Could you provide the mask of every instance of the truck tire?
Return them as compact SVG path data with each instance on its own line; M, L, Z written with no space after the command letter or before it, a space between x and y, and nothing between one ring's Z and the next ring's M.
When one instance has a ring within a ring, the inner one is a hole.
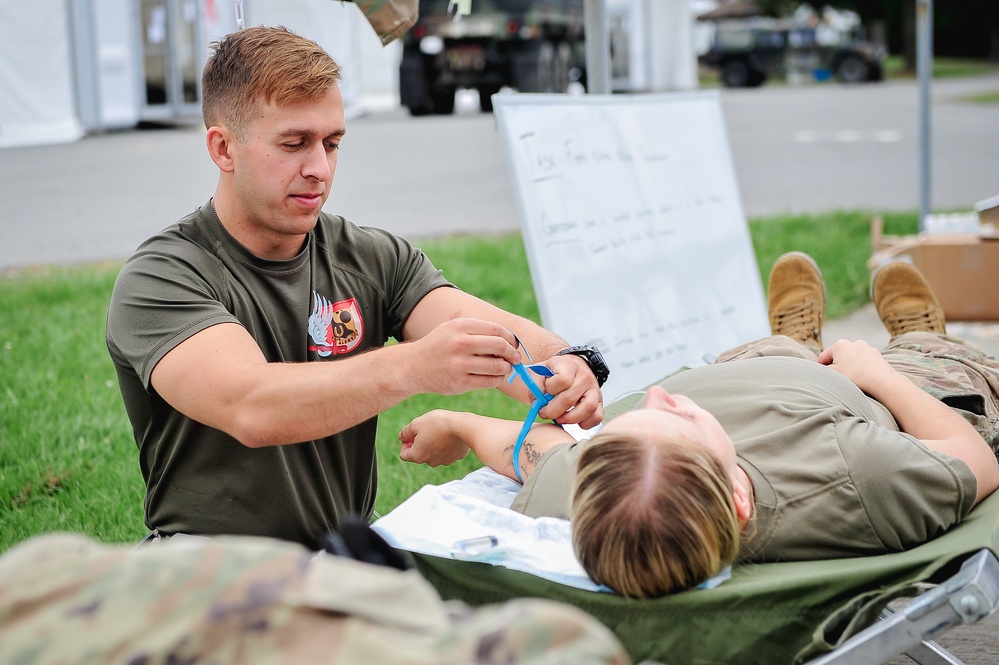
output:
M407 108L412 116L422 116L430 112L430 104L424 72L423 56L417 48L406 47L403 52L399 70L399 88L401 104Z
M736 88L749 86L750 82L750 68L746 61L739 59L734 59L726 61L722 67L721 74L722 83L725 87Z
M513 81L514 87L521 92L554 92L553 72L555 57L555 49L551 42L544 40L538 40L524 43L520 51L513 54Z
M452 86L445 86L443 87L435 87L430 90L430 95L432 102L431 113L438 115L449 115L454 113L456 88Z
M480 110L484 113L489 113L493 112L493 108L492 95L497 94L502 86L495 85L483 85L478 87L477 90L479 97Z
M856 55L847 55L841 59L836 68L836 75L838 80L843 83L860 83L869 80L869 75L868 66L864 59Z
M434 86L436 73L432 68L432 63L417 50L406 48L400 64L400 102L408 108L412 116L421 116L429 114L450 114L454 112L455 102L455 86Z
M882 65L878 62L874 63L869 63L869 71L867 80L871 82L878 82L884 80L884 70Z

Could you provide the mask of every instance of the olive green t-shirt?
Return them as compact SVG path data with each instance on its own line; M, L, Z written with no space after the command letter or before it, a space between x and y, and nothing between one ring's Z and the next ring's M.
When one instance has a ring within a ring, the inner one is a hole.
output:
M836 371L812 361L782 357L746 359L691 369L668 377L659 384L672 393L688 396L718 419L735 444L739 464L754 483L755 517L740 551L740 560L771 561L848 557L903 550L935 538L965 518L973 505L977 489L975 476L963 461L930 450L912 436L900 432L891 414ZM515 501L513 508L527 514L568 518L575 469L585 442L559 445L544 456ZM623 412L622 405L610 405L608 414ZM630 398L627 407L638 403L640 396Z
M139 465L147 487L144 505L147 526L169 533L262 535L296 541L314 549L321 547L325 536L347 514L370 516L374 503L376 475L375 418L333 436L297 444L251 449L220 431L191 420L168 405L149 384L152 370L161 358L180 343L208 327L229 321L242 325L257 342L268 362L332 362L383 346L389 337L401 338L403 324L417 303L432 289L449 285L424 254L402 239L381 230L360 227L323 212L299 255L287 261L259 260L227 233L208 204L141 245L126 263L116 281L109 308L106 339L139 452Z

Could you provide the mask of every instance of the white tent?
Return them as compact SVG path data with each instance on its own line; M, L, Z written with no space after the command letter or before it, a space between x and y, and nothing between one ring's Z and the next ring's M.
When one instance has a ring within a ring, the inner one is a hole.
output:
M0 11L0 148L70 142L81 138L86 132L133 127L141 121L165 122L198 120L200 112L196 90L208 43L237 28L233 0L164 0L157 2L134 0L91 0L82 3L63 0L2 1ZM246 24L284 25L322 44L344 67L343 91L347 114L358 115L368 108L397 104L398 43L385 48L355 4L317 0L244 0Z
M84 130L78 118L75 101L71 48L72 41L68 32L68 22L65 0L34 0L30 2L0 2L0 114L0 148L72 141L82 137Z

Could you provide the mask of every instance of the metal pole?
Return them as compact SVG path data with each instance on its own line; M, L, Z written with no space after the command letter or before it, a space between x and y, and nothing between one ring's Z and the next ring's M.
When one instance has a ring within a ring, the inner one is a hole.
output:
M68 8L70 13L69 28L76 98L77 113L84 130L89 131L103 128L100 100L98 96L99 87L98 66L96 59L97 48L95 43L94 10L90 3L70 2Z
M587 91L590 94L611 94L610 57L610 47L608 23L605 0L586 0L584 18Z
M917 69L919 81L919 111L920 157L919 182L920 192L920 210L919 227L921 231L925 229L925 221L931 210L931 148L930 85L932 78L933 46L932 21L932 0L916 0L917 34Z

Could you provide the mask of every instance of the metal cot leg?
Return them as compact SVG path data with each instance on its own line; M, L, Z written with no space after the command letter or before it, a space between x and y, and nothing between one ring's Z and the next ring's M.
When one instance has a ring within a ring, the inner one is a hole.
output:
M913 601L904 608L854 636L834 651L808 663L808 665L878 665L897 655L904 653L921 665L963 665L961 661L935 643L925 640L960 623L972 624L993 613L999 606L999 561L991 550L983 549L967 559L955 575Z

